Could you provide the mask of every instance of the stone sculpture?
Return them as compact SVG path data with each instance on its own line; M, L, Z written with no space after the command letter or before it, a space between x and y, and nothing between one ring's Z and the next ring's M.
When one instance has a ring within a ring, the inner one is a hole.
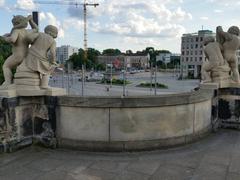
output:
M239 36L240 32L238 27L234 26L230 27L227 33L223 31L221 26L218 26L216 32L216 40L212 37L205 37L204 40L204 51L206 58L208 61L203 63L202 70L202 77L203 83L211 82L216 83L218 83L220 86L224 84L225 87L230 85L231 84L239 84L240 82L239 77L238 66L238 62L236 54L236 50L240 48L240 41Z
M21 73L24 72L28 72L30 76L30 71L39 73L40 77L40 84L37 84L42 88L48 88L48 82L51 71L57 66L55 53L56 47L56 43L54 39L55 38L57 37L58 31L56 27L51 25L48 25L45 29L45 33L38 33L39 35L38 36L30 48L29 47L28 53L23 62L17 69L17 71L16 75L18 75L18 80L20 76L21 78ZM19 85L19 81L15 83Z
M12 47L13 53L5 62L3 66L5 81L0 88L0 96L13 96L48 95L65 95L66 93L64 89L58 88L52 88L48 87L49 76L53 70L57 67L56 58L56 43L54 39L57 38L58 30L55 26L49 25L45 28L44 33L38 31L38 27L33 21L32 16L25 17L19 15L12 18L13 28L10 34L5 34L3 37L6 41L12 43L13 49ZM26 30L28 23L32 26L32 30ZM16 68L16 72L13 79L12 70L14 68Z
M219 43L215 41L214 37L211 36L209 37L204 38L204 42L203 42L205 47L204 50L205 55L208 60L208 62L204 62L202 66L202 80L205 82L211 82L211 78L209 72L213 70L216 67L224 65L225 62L221 52L222 47Z
M240 48L240 41L239 37L240 31L238 27L234 26L233 26L228 29L228 33L223 31L221 26L220 25L217 29L217 34L220 34L218 35L224 39L222 40L224 40L222 44L223 46L223 56L224 58L228 63L231 69L231 71L233 75L233 79L236 83L240 83L239 77L238 66L238 60L236 55L236 51Z
M21 64L24 58L27 54L29 44L31 44L37 36L38 29L37 25L33 22L32 16L25 17L20 15L16 16L14 16L12 20L13 27L11 33L3 35L4 40L12 44L12 54L11 56L7 58L3 65L3 70L5 81L3 84L5 86L12 84L13 77L12 73L12 69L17 67L20 63ZM27 25L28 27L28 22L29 22L33 30L26 30Z

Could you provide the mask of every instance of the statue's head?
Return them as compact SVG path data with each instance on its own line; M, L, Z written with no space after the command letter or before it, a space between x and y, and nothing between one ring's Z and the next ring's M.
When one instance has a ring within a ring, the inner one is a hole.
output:
M205 47L208 43L212 42L215 42L215 38L212 36L208 36L204 38L203 43Z
M18 16L14 16L12 20L13 27L18 29L22 28L26 28L28 25L28 19L25 17L21 15L16 15Z
M56 27L52 25L49 25L45 27L44 31L47 35L48 34L54 38L56 38L58 34L58 30L57 27Z
M240 31L238 27L236 26L232 26L228 29L228 33L233 34L237 36L239 36L240 35Z

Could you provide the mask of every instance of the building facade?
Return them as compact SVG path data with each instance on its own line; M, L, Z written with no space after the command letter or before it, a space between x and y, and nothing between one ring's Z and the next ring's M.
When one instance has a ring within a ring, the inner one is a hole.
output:
M65 64L65 63L69 58L69 57L75 53L78 53L78 48L67 45L64 45L60 47L57 47L56 51L57 61L60 64Z
M165 64L170 63L171 59L171 53L159 53L156 57L156 61L161 61L165 63Z
M183 34L181 41L181 75L182 77L195 78L199 78L201 73L201 68L202 64L205 59L204 49L203 44L203 39L208 36L212 36L215 37L215 33L211 31L207 30L201 30L197 33Z
M130 54L123 54L115 56L104 55L98 56L97 60L99 64L103 64L105 65L115 63L113 62L117 60L121 63L120 68L123 68L125 64L126 69L127 68L145 69L149 67L149 62L150 58L149 54L137 53L132 53Z

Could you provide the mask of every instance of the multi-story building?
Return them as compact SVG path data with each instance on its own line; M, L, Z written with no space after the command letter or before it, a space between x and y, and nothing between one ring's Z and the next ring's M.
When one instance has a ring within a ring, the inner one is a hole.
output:
M125 67L129 68L144 69L148 68L149 66L149 62L150 58L149 54L143 53L126 53L128 54L123 54L115 56L104 55L98 56L98 60L97 58L98 63L103 64L110 64L114 63L114 61L118 60L120 64L120 68L122 68L124 65L125 63Z
M181 49L181 73L182 77L198 78L200 77L201 69L202 64L205 59L204 49L203 45L203 41L204 37L210 36L214 36L215 38L215 33L209 30L201 30L197 33L183 34L182 38Z
M57 61L57 62L61 64L65 64L65 63L69 58L72 54L77 53L78 53L78 48L70 46L71 45L64 45L60 47L57 47L56 51Z
M238 64L240 64L240 50L237 50L237 54L236 52L238 59Z
M125 54L125 61L126 65L128 68L145 69L149 67L149 65L150 55L147 53L143 53L139 52L137 53Z
M111 64L115 61L118 61L120 66L121 67L124 63L125 59L124 55L120 54L122 55L101 55L97 57L97 62L100 64L102 64L106 66L106 65Z
M156 61L161 61L166 64L169 63L170 63L171 59L171 53L170 52L168 53L159 53L156 57Z

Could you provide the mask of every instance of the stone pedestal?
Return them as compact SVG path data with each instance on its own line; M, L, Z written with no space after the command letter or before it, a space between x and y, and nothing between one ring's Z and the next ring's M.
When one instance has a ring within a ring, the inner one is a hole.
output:
M41 78L39 73L37 72L31 71L23 62L17 69L17 70L14 76L14 84L11 85L6 87L1 87L0 85L0 96L10 98L8 97L27 96L61 96L66 95L66 90L61 88L55 88L51 87L47 88L41 88Z
M6 89L0 89L0 96L10 98L8 97L26 96L62 96L67 94L65 89L61 88L49 87L51 88L46 89L42 89L38 87L34 87L30 88L27 86L19 85L21 86L13 85L12 86Z
M51 141L55 139L56 123L56 107L57 97L49 96L41 96L33 97L28 97L6 98L0 97L0 152L11 152L23 147L28 146L35 142L36 140L41 139L44 135L46 124L48 124L52 133Z
M227 127L240 129L240 87L238 86L233 87L223 88L219 89L218 92L219 99L218 104L218 116L220 123L221 127L227 128Z

